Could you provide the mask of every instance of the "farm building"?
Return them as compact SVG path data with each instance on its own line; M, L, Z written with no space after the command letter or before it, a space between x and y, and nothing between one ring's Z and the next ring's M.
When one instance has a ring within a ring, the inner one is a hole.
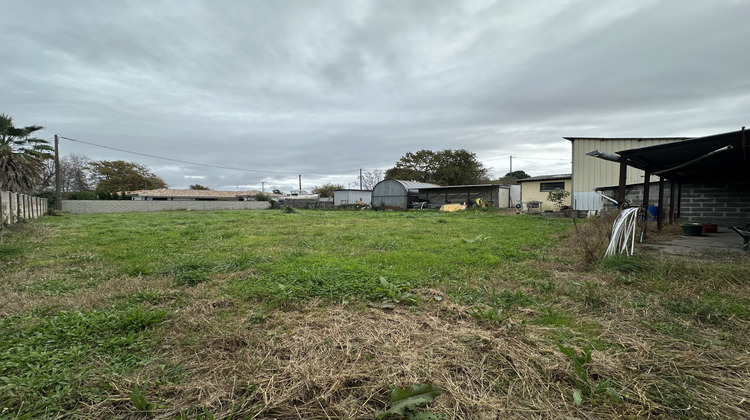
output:
M511 207L520 201L520 190L519 186L515 186L488 184L480 185L442 186L418 188L418 202L425 203L429 207L439 207L444 204L469 203L480 198L492 207L506 208Z
M508 208L520 203L521 197L520 186L513 186L489 184L452 186L441 186L433 184L412 181L392 180L384 180L374 186L372 193L372 206L377 207L406 209L411 208L438 208L444 204L467 203L480 198L493 207Z
M438 187L439 185L414 181L392 180L383 180L374 186L371 195L371 205L376 208L405 209L409 208L412 202L418 199L420 188Z
M369 205L371 202L372 190L347 189L341 190L334 190L334 205L338 206L342 205L351 204L361 203Z
M555 203L547 200L549 191L557 189L562 189L569 192L571 191L571 174L557 174L555 175L548 175L525 178L517 181L521 184L521 198L524 204L524 209L528 211L537 211L542 212L548 210L559 210ZM563 204L567 206L571 205L571 200L569 196ZM529 203L534 203L533 207L529 207Z
M658 178L656 183L651 182L652 177L642 179L637 183L629 183L625 178L608 188L602 188L602 192L620 202L626 201L631 205L658 206L659 226L664 215L671 221L678 219L690 222L709 223L724 226L744 226L750 222L750 153L748 142L749 133L743 130L648 147L618 151L619 163L613 162L615 174L620 173L619 166L634 167Z
M571 142L572 148L572 163L571 186L572 200L570 205L577 210L583 210L596 211L601 210L601 197L593 190L598 187L613 185L617 185L619 181L619 167L617 163L592 157L597 154L613 154L618 151L634 149L683 141L689 137L632 138L598 138L576 137L563 137ZM627 167L627 184L643 183L644 172L636 167ZM523 201L528 201L525 197Z

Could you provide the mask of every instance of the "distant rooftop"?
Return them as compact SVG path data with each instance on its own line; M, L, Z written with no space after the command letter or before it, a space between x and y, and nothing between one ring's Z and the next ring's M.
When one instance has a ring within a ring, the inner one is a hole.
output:
M180 197L203 198L235 198L240 197L255 196L263 192L255 190L241 191L227 191L205 190L192 190L170 189L154 189L152 190L143 190L131 191L125 194L129 196L150 197ZM277 196L277 194L267 193L262 193L269 196Z
M552 175L545 175L519 179L518 182L540 181L551 180L563 180L572 178L572 174L554 174Z

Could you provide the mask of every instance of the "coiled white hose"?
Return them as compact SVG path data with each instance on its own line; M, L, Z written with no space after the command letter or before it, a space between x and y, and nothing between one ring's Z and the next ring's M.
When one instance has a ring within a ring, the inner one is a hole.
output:
M633 255L639 207L633 207L624 210L620 213L614 222L612 236L608 247L605 253L605 256L615 255L617 253L624 253L629 256Z

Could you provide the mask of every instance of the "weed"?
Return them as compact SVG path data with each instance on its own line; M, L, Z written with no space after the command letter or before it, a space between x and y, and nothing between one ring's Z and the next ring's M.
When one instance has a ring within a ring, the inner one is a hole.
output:
M631 256L629 257L622 254L616 254L618 255L609 256L602 259L599 263L600 267L606 270L615 271L621 273L629 274L646 271L649 267L648 263L643 258L636 256Z
M484 289L488 296L491 305L496 306L501 306L507 309L513 306L525 307L537 304L537 298L532 295L525 294L523 291L519 290L512 292L506 289L502 289L499 293L495 288L489 288L485 286Z
M376 288L376 296L380 298L384 303L407 304L412 305L417 303L417 299L416 295L410 292L408 283L393 282L389 281L384 277L379 277L380 286Z
M432 412L425 409L438 396L442 393L442 390L430 384L415 384L408 388L394 388L391 394L391 403L389 408L376 414L376 419L387 419L394 415L402 416L408 420L438 420L447 419L447 417Z
M160 303L167 299L167 297L163 295L163 293L157 290L146 289L144 290L138 291L124 297L127 301L133 304L146 303L153 305L159 304Z
M193 286L206 281L210 278L207 272L203 270L193 270L179 273L176 275L174 281L176 285L180 286L182 285Z
M134 385L133 389L130 395L131 402L136 409L151 417L153 416L153 410L156 410L158 408L156 404L148 400L145 395L145 390L146 386L144 385L143 391L138 385Z
M584 345L579 354L574 347L566 345L562 343L558 343L558 349L572 361L572 367L570 371L572 379L577 389L573 392L573 397L575 405L581 405L584 397L591 399L601 397L605 397L614 402L622 402L622 399L614 388L609 380L595 380L591 379L587 369L592 360L591 351L591 347Z
M508 315L504 313L503 308L488 308L484 309L476 307L473 307L469 309L468 308L467 313L476 319L481 322L486 322L497 325L505 325L508 318Z
M286 205L282 207L282 212L290 214L291 213L296 213L296 211L293 207L289 205Z
M543 315L537 318L533 321L538 325L553 327L570 327L572 324L572 318L570 314L562 312L558 312L549 308L545 310Z
M252 312L249 316L247 321L253 324L264 324L270 317L270 316L261 312Z
M592 264L602 259L608 244L611 234L614 221L616 214L609 212L597 217L589 218L582 222L578 219L572 219L574 227L574 233L568 240L574 250L581 254L583 262L587 264Z

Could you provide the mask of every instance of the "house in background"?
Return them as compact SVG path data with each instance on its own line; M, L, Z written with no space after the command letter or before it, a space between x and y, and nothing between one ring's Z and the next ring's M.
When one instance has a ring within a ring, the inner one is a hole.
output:
M135 201L255 201L260 191L225 191L203 190L159 189L145 190L131 191L125 194ZM265 193L261 193L273 197L279 196L277 194Z
M601 211L601 196L593 190L598 187L618 185L619 181L619 164L605 159L598 159L592 156L597 154L601 156L614 155L618 151L629 150L683 141L690 138L686 137L625 138L563 137L571 142L572 148L572 159L571 190L572 196L571 205L575 210ZM636 167L628 167L626 173L626 184L644 183L644 172ZM523 201L529 201L525 196Z
M347 189L343 189L341 190L334 190L334 205L337 206L351 204L355 204L360 203L369 205L371 202L372 190Z
M549 191L560 189L571 192L572 179L571 174L557 174L553 175L547 175L531 177L517 180L521 185L521 199L524 205L524 210L529 211L533 211L560 210L555 203L547 200ZM571 197L568 197L563 203L567 206L571 206ZM528 203L532 203L531 207Z

